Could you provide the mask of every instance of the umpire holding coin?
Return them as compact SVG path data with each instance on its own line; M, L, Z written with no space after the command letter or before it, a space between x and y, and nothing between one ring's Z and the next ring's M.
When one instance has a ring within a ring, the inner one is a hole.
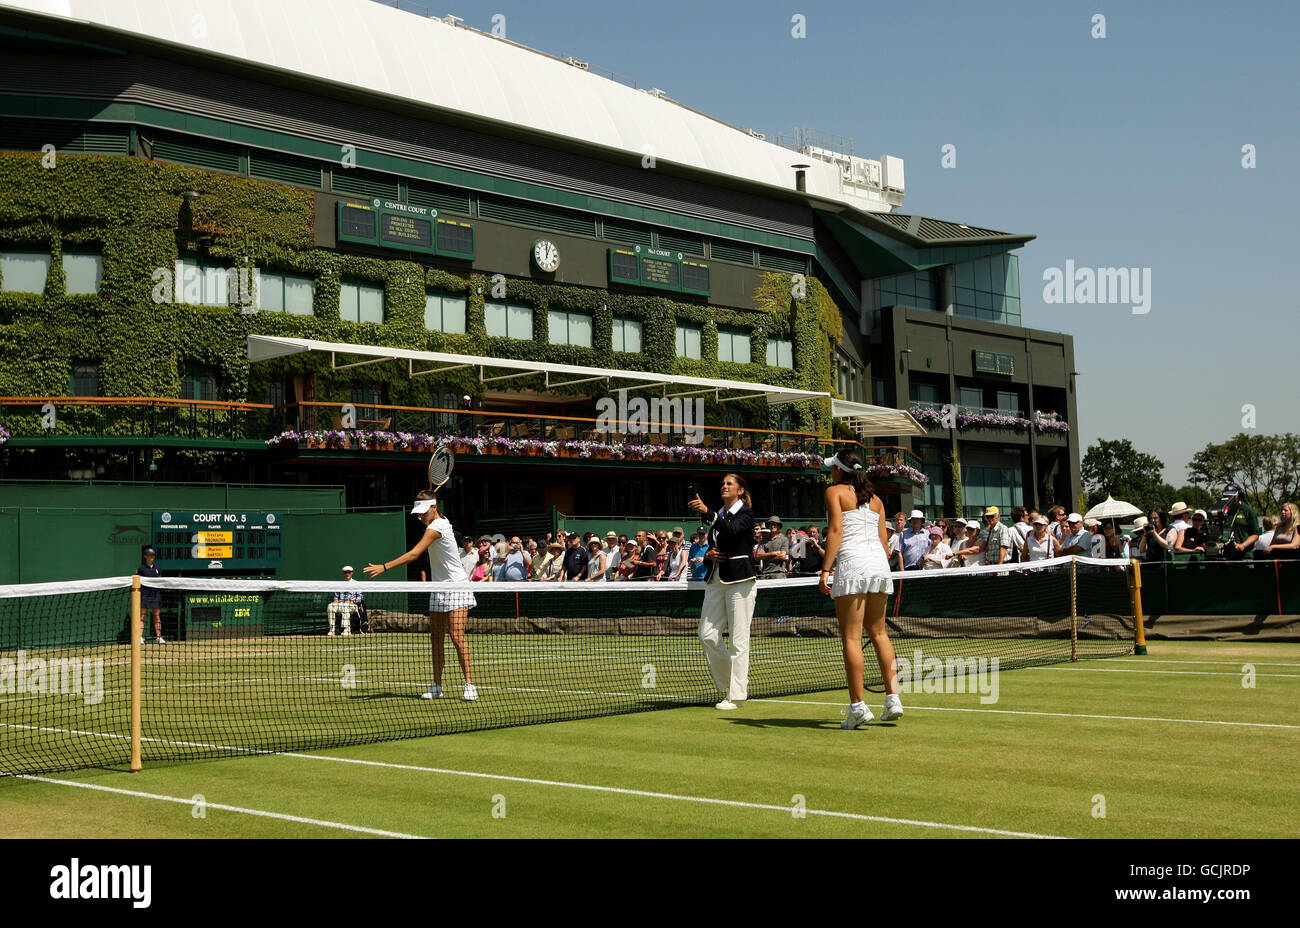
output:
M723 698L715 707L720 710L734 710L747 699L750 627L757 595L757 574L751 554L755 526L750 497L742 477L733 473L724 476L721 488L722 503L718 511L709 510L697 494L688 507L702 515L701 524L708 526L709 551L707 557L708 568L699 634L711 672ZM724 629L729 635L728 646L721 644Z

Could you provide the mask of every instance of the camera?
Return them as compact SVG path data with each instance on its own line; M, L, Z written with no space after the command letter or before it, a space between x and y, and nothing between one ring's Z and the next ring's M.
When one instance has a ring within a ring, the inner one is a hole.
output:
M1147 523L1143 528L1144 532L1150 533L1155 531L1154 525Z

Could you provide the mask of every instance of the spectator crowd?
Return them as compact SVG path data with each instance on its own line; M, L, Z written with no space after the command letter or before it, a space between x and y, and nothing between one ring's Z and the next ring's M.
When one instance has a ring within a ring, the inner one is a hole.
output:
M1205 511L1177 502L1166 511L1158 507L1137 518L1130 532L1122 533L1115 519L1086 519L1057 505L1045 512L1013 506L1006 521L998 507L986 507L981 519L941 518L930 520L919 510L896 513L886 526L891 567L901 571L951 569L1030 562L1071 555L1107 559L1155 562L1205 555L1218 539L1211 539ZM708 538L702 527L687 535L680 525L668 530L638 530L633 537L613 531L548 534L543 539L514 535L508 540L461 537L462 560L472 581L604 582L704 580L707 570ZM822 568L826 527L814 524L786 527L775 514L756 527L752 553L760 579L816 576ZM1257 558L1300 557L1296 505L1285 503L1280 517L1266 517L1256 526L1253 514L1233 535L1234 542Z

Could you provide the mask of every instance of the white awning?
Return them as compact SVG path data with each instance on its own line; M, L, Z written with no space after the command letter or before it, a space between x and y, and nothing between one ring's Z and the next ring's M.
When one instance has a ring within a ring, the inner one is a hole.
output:
M924 435L926 431L905 411L833 399L825 392L802 390L781 386L644 371L608 369L565 364L426 351L382 346L326 342L308 339L250 334L248 338L248 358L253 362L313 351L330 353L332 369L338 370L388 361L405 361L411 377L477 367L480 381L487 384L540 375L548 388L603 380L608 388L650 389L662 388L666 396L675 397L713 394L718 401L763 397L772 405L809 400L832 399L832 418L845 419L861 440L883 436ZM362 357L368 360L345 360L340 364L339 356Z
M844 420L860 439L884 436L903 436L907 435L924 436L927 432L908 412L890 408L835 399L832 402L832 418Z
M327 342L289 337L248 335L248 355L251 362L311 351L330 353L334 370L387 361L407 361L409 376L414 377L464 368L478 368L480 381L486 384L541 374L547 388L587 382L605 381L607 385L635 389L664 388L666 396L674 397L713 394L720 401L765 397L771 405L828 398L830 394L780 386L646 371L607 369L565 364L415 350L391 347ZM368 357L372 360L339 362L339 355Z

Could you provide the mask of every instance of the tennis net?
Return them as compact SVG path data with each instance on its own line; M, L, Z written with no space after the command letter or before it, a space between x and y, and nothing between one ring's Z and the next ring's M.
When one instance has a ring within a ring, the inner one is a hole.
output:
M709 703L720 699L696 634L705 592L699 583L499 583L463 585L375 582L346 585L365 596L355 608L333 605L343 583L180 578L142 579L142 643L131 632L132 577L62 583L0 587L0 773L28 773L89 766L122 766L131 759L132 696L139 696L140 750L144 762L309 749ZM1007 669L1132 652L1135 631L1126 569L1109 562L1063 559L1034 566L897 574L887 609L888 629L901 658L919 650L950 668L983 657ZM834 603L808 578L759 582L750 651L750 699L845 688ZM422 699L433 681L428 609L429 593L454 589L475 594L465 630L477 700L465 701L464 680L451 639L444 639L443 697ZM882 683L873 653L865 661L868 686ZM151 602L157 602L163 642L157 644Z

